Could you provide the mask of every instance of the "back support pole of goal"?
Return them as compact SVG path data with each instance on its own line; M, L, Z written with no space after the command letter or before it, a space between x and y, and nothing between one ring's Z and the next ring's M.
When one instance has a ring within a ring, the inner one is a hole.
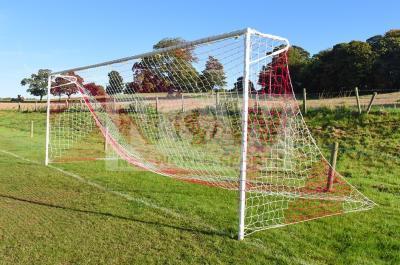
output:
M49 162L49 151L50 133L50 99L51 81L51 74L50 72L48 77L47 94L47 107L46 114L47 112L46 121L46 140L45 159L45 165L47 166Z
M247 29L245 34L244 41L244 62L243 85L243 99L242 122L242 133L241 156L240 169L239 192L239 227L238 240L244 240L245 213L246 193L246 180L247 158L247 138L248 116L249 87L250 56L250 43L251 35L250 29Z

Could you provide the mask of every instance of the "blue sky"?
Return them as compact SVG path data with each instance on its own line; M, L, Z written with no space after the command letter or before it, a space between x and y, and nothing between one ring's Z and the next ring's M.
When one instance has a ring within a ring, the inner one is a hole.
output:
M313 0L297 0L277 1L265 0L229 1L207 0L199 1L147 0L135 1L73 1L12 1L0 0L0 97L15 96L19 94L25 95L26 88L19 85L21 79L42 68L48 68L55 71L99 62L149 51L154 43L162 38L179 36L191 40L247 27L251 27L263 32L282 36L288 38L292 44L301 46L313 54L340 42L347 42L351 40L362 40L393 28L400 28L400 0L337 0L333 1Z

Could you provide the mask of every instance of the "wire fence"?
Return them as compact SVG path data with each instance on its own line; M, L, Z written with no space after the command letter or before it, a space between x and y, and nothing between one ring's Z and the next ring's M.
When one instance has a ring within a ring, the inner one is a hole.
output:
M325 91L317 92L296 93L295 96L299 105L307 104L307 110L318 108L331 108L331 109L343 107L352 108L356 108L360 106L361 110L366 110L370 104L374 108L378 107L383 108L400 108L400 90L384 89L374 90L370 89L366 90L362 90L358 92L359 95L357 100L357 93L354 89L335 92L323 92ZM46 111L46 100L38 101L28 100L30 101L15 102L0 100L0 110L35 111ZM155 105L157 100L161 104L168 100L172 100L167 93L149 93L145 95L147 100ZM59 107L66 108L72 103L76 103L81 101L80 97L65 98L55 99L53 105L58 105ZM196 99L196 95L193 93L185 93L180 100L184 102L181 104L190 105L190 101ZM268 100L268 96L256 97L257 93L253 93L251 98L253 98L262 101ZM216 97L230 94L227 92L219 93L211 92L209 93L214 94ZM374 93L376 93L372 103L371 102ZM124 102L118 102L121 104Z

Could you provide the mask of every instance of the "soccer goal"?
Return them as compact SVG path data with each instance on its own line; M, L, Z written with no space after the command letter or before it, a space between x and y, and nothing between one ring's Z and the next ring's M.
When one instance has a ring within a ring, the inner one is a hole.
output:
M91 146L88 137L95 130L99 130L111 149L122 159L133 165L165 176L195 184L222 188L238 194L238 238L242 239L253 232L347 212L370 209L374 204L351 185L331 167L318 148L305 123L294 95L289 74L287 53L290 43L284 38L262 33L252 29L245 29L188 42L177 39L164 39L157 44L151 52L89 66L52 73L49 78L49 94L47 116L46 164L81 157L82 153L74 147Z

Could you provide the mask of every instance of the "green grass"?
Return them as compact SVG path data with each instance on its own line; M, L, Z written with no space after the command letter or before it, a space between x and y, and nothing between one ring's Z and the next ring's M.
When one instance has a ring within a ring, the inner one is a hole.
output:
M400 147L400 112L395 110L375 110L369 115L359 116L347 109L333 110L319 109L310 111L306 118L312 132L325 155L329 154L329 146L335 137L340 144L338 169L347 180L379 205L369 211L336 216L256 233L239 242L235 240L237 231L236 225L237 197L235 192L181 182L133 168L120 161L92 161L58 164L48 167L43 166L44 147L45 117L43 113L20 113L9 111L0 111L0 264L400 264L400 159L398 155ZM35 123L35 137L30 139L30 120ZM101 142L92 146L100 154L102 147ZM57 168L76 174L68 175ZM76 180L78 174L85 179Z

